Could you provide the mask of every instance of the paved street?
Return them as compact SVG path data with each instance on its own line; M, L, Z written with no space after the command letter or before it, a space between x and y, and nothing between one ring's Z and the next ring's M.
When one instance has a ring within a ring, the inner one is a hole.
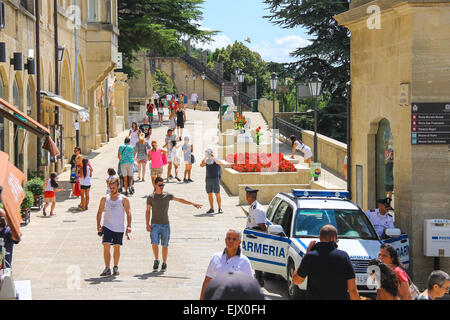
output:
M238 197L230 197L222 190L224 214L204 214L208 209L208 202L204 187L205 170L199 167L198 161L194 166L192 178L195 182L187 185L173 182L166 184L166 190L180 197L203 204L200 210L174 202L170 205L171 238L169 247L168 268L167 273L152 272L153 258L149 236L145 229L145 211L146 197L153 189L147 172L146 182L135 183L136 193L130 197L133 217L131 240L124 239L119 267L121 274L117 277L102 278L98 276L104 268L102 244L96 230L96 215L100 199L105 193L106 172L109 167L117 167L117 150L127 133L125 132L101 148L92 152L89 157L94 170L89 210L85 212L74 211L80 200L68 198L69 191L57 194L56 216L51 218L43 217L41 212L33 211L30 225L22 228L23 240L14 250L14 268L15 280L31 280L33 299L198 299L207 266L212 255L216 252L223 250L225 233L229 227L242 229L245 224L245 215L238 205ZM203 133L215 132L217 123L217 113L188 110L186 132L194 130L194 119L198 122L197 127L201 127ZM271 280L267 282L271 298L278 299L286 295L285 282ZM159 127L155 125L152 137L162 144L166 132L167 126ZM194 138L197 160L201 159L205 146L199 149L199 141L204 141L206 136L200 134L200 138ZM69 190L69 172L65 172L58 179ZM181 177L184 170L180 170Z

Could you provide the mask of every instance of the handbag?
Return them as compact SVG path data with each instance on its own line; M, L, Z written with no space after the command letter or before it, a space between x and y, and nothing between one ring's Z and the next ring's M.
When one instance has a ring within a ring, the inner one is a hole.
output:
M417 300L420 295L420 292L418 288L412 281L409 276L410 275L406 275L408 276L409 284L409 288L412 300Z
M137 173L138 171L138 167L135 162L134 164L133 162L133 173Z
M161 155L162 159L163 165L167 165L168 164L167 155L164 153L162 153L162 157Z
M191 164L194 164L195 162L195 157L192 153L191 155Z
M75 184L73 194L75 195L73 196L79 197L81 194L81 189L79 181L78 180Z

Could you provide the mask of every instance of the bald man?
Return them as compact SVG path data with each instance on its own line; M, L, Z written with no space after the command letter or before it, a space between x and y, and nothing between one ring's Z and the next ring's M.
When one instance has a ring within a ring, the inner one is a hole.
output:
M295 272L293 278L294 284L299 285L304 282L305 278L308 277L307 288L307 298L314 300L347 300L349 295L351 300L359 300L359 296L356 285L355 277L355 273L348 254L344 251L337 249L337 231L335 227L331 225L324 225L320 231L320 242L312 241L308 246L306 255L303 258L299 267Z

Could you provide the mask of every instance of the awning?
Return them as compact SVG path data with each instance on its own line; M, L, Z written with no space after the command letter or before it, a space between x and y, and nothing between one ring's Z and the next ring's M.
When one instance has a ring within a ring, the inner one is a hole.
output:
M6 220L11 230L12 236L14 240L19 241L21 240L20 224L22 220L20 212L20 206L25 196L23 188L26 178L24 174L12 164L10 163L8 154L0 151L0 166L3 170L0 170L0 185L2 189L0 195L6 214Z
M55 146L55 144L51 138L49 137L50 133L49 129L48 129L39 123L10 104L4 100L0 98L0 116L6 118L10 121L41 138L45 138L43 149L48 150L53 157L59 154L58 150Z
M57 95L43 91L41 91L41 101L48 101L53 103L69 111L74 113L78 113L80 118L79 120L80 122L84 122L89 121L89 111L84 108L76 104L64 99L61 97Z

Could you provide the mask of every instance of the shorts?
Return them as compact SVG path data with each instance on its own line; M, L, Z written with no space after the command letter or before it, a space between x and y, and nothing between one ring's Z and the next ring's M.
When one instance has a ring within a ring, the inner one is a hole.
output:
M170 225L168 224L151 224L151 231L150 236L152 245L158 245L160 244L160 242L163 247L168 247L170 238Z
M137 161L139 162L137 163L146 164L147 162L147 160L145 159L141 159Z
M161 168L151 168L151 176L155 176L162 175L163 173L163 167L159 167Z
M45 191L44 194L44 198L54 198L55 196L55 195L54 191Z
M127 176L132 177L133 175L133 164L131 163L127 163L125 164L121 164L120 167L122 176Z
M80 186L81 190L87 190L91 188L90 184L89 186L82 185Z
M102 228L103 237L102 238L102 243L105 244L118 245L122 245L123 243L123 239L124 233L122 232L116 232L112 231L104 226Z
M164 115L164 111L161 107L161 109L158 109L158 114L162 115L163 113Z
M153 117L153 113L150 113L148 112L146 113L148 117Z
M177 122L177 127L184 128L184 123L180 122Z
M220 178L206 178L206 191L209 195L209 193L219 194L220 192Z

